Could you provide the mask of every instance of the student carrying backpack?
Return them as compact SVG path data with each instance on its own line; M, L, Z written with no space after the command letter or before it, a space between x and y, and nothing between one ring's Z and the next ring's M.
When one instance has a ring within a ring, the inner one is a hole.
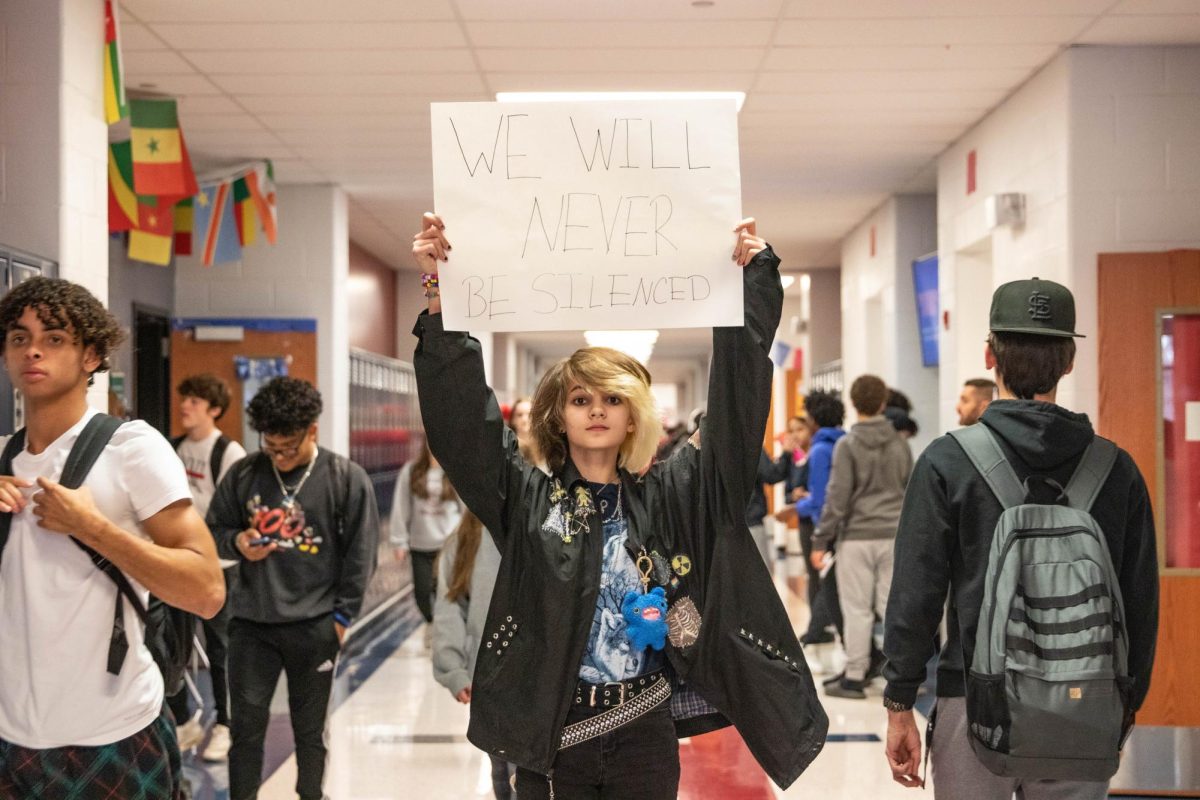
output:
M905 786L922 786L921 740L912 711L949 592L951 625L938 665L937 698L927 738L936 798L994 800L1102 800L1118 763L1120 745L1149 689L1157 633L1158 569L1153 518L1145 483L1130 455L1096 434L1087 417L1056 405L1058 382L1074 367L1074 299L1064 286L1037 278L1005 284L994 292L985 364L994 371L999 394L972 428L935 439L917 461L907 489L896 540L894 577L885 624L885 704L889 715L886 754L894 779Z

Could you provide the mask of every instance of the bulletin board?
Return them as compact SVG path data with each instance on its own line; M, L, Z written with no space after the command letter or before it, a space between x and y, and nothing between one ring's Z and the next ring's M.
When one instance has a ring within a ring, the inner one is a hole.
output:
M171 348L171 435L182 435L179 414L180 397L176 389L182 378L199 373L210 373L228 383L232 396L231 407L216 424L227 437L240 442L248 450L257 450L257 442L243 442L243 409L248 398L243 397L243 384L237 373L237 357L287 359L288 376L307 380L317 385L318 354L316 319L208 318L181 318L172 321ZM241 341L196 341L196 326L217 326L243 329Z

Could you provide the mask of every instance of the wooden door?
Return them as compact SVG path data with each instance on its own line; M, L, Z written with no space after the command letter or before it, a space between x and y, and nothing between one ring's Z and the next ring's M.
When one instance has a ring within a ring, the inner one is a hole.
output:
M1200 250L1180 250L1160 253L1102 254L1099 258L1099 408L1098 433L1112 439L1129 452L1145 477L1158 521L1160 565L1163 551L1162 511L1159 505L1158 431L1159 427L1157 314L1160 309L1200 307ZM1200 726L1200 694L1195 691L1194 674L1200 655L1200 575L1173 570L1160 576L1160 616L1158 646L1150 694L1137 719L1141 724L1156 725Z

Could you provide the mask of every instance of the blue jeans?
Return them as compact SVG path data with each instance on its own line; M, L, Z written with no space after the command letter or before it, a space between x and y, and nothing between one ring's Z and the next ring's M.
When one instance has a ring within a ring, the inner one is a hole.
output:
M621 800L674 800L678 793L680 770L678 743L668 701L632 722L608 733L558 752L549 777L521 768L517 769L517 793L520 800ZM604 710L573 707L567 718L568 725L596 716Z

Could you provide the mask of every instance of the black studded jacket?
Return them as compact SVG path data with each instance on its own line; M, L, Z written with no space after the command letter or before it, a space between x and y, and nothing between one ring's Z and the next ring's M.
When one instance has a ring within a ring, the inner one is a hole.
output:
M770 403L772 368L768 353L781 315L782 297L777 258L768 247L744 269L745 325L714 328L707 412L698 444L685 446L642 476L620 473L629 522L628 549L635 559L644 552L655 564L653 580L667 590L672 631L666 650L676 681L708 702L699 715L675 719L679 736L697 735L733 723L768 776L787 788L820 752L829 726L787 614L746 526L745 510L752 492L760 489L755 477ZM576 535L565 535L552 516L567 509L585 483L570 460L551 477L524 461L485 380L479 343L465 333L443 331L441 315L421 314L413 331L420 340L414 357L422 413L429 445L464 501L492 534L503 556L474 676L468 739L481 749L544 775L551 770L575 688L599 590L603 537L598 514Z

